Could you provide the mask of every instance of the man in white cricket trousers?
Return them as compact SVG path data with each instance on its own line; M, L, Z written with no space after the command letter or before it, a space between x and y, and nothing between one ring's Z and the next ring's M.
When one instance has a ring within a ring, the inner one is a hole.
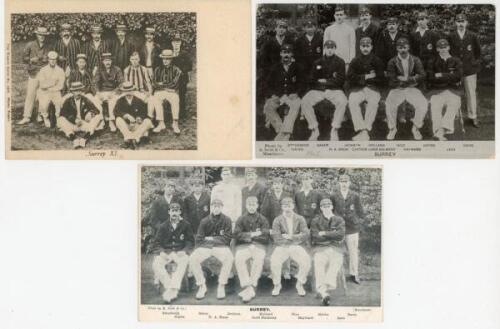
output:
M364 210L361 203L361 199L358 193L350 189L350 179L349 175L345 173L341 173L339 179L339 184L340 188L333 191L331 198L336 213L343 218L345 222L345 237L347 249L349 257L349 280L357 284L360 284L359 271L359 234L361 227L361 221L365 216Z
M171 203L169 210L169 218L160 226L155 239L156 255L153 261L152 266L155 278L158 278L164 289L162 298L168 303L176 299L189 263L189 254L194 244L194 238L190 223L185 220L181 217L181 206L177 203ZM168 273L166 266L172 266L172 273Z
M39 85L38 97L39 101L39 112L43 119L45 126L49 128L50 126L50 122L48 116L48 108L51 102L53 103L55 108L56 116L58 116L60 112L62 100L61 92L64 87L65 80L66 78L63 69L57 65L58 54L54 51L50 51L48 54L48 65L44 66L38 73L37 78Z
M299 269L296 275L297 280L296 287L299 296L305 296L306 292L303 286L307 281L307 277L311 267L311 259L306 249L307 243L309 239L309 230L305 219L294 212L294 201L290 196L282 199L281 204L283 213L274 219L272 227L272 237L276 247L272 253L270 261L271 265L271 270L274 287L272 291L272 296L278 296L282 287L281 283L282 267L284 262L290 259L297 263Z
M390 91L386 100L386 109L387 123L389 130L387 137L388 140L393 140L397 132L397 116L398 108L405 100L415 108L415 114L413 119L412 134L416 140L422 140L422 136L419 129L422 128L424 119L428 109L428 102L420 89L418 89L419 84L425 79L425 72L423 64L418 57L414 56L409 53L410 48L408 38L402 37L396 41L398 54L389 61L387 70L388 74Z
M213 199L211 202L211 211L210 215L202 219L195 237L195 244L196 248L190 257L190 268L195 278L198 289L196 296L197 299L203 299L207 291L206 282L201 265L203 261L211 257L216 258L222 265L218 279L217 298L221 299L225 298L225 289L233 264L233 255L229 247L232 234L232 228L231 219L222 213L223 203L220 199Z
M236 241L235 264L242 290L239 295L244 302L248 302L255 297L255 293L262 271L266 254L266 248L270 238L270 226L268 221L264 216L257 212L259 204L256 196L249 196L246 200L246 213L237 220L233 234ZM249 272L247 261L251 261L250 270Z
M327 307L330 303L330 296L327 291L337 288L337 276L339 271L343 265L343 246L345 234L345 224L342 217L334 215L332 201L328 198L323 198L320 203L320 207L321 213L314 218L311 223L311 239L313 250L313 255L316 291L321 295L323 305Z

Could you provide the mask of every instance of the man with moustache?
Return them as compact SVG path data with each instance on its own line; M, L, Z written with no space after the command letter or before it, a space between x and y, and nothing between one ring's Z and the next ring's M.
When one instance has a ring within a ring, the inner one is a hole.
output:
M276 217L280 215L282 210L281 201L285 198L289 198L293 196L289 193L288 193L283 190L283 178L279 177L273 177L272 182L271 188L267 191L260 209L260 213L264 215L267 219L271 225Z
M146 27L145 32L145 40L142 46L139 51L140 59L140 64L146 68L151 80L153 79L153 75L155 70L161 63L159 55L160 55L161 51L160 45L154 41L155 28L151 27Z
M72 37L71 24L65 23L61 25L60 39L55 42L54 49L58 55L58 65L64 70L66 75L69 75L70 69L76 69L77 55L82 53L82 47L79 41Z
M91 27L91 38L84 46L85 53L87 57L87 66L90 73L95 76L99 67L102 63L102 57L103 53L109 53L111 50L110 44L105 40L101 39L102 31L102 26L96 25Z
M126 26L122 24L118 24L115 29L117 38L112 45L113 62L123 71L129 64L131 55L135 51L134 47L126 37L127 30Z
M403 37L407 38L405 34L399 31L399 23L397 17L388 17L386 25L386 29L381 32L378 41L372 39L372 42L377 42L375 48L375 52L376 56L382 60L384 67L384 71L387 71L387 65L389 61L397 55L397 50L396 43L398 39Z
M246 201L248 197L253 196L257 197L259 207L261 207L264 201L265 195L266 197L267 188L256 180L258 179L256 168L246 167L245 172L246 186L243 187L242 192L242 213L244 213L246 208Z
M356 38L356 56L359 56L361 54L360 47L360 40L366 37L370 38L374 42L378 40L379 34L379 28L371 20L372 18L371 13L369 8L365 6L360 9L360 26L355 30ZM373 52L375 52L375 44L373 44Z
M258 69L262 71L260 75L264 77L268 75L272 67L276 64L280 63L281 59L281 53L283 46L287 44L292 45L294 40L286 34L288 27L288 25L286 21L282 19L275 20L275 36L268 39L263 43L259 51L259 57L258 55L257 65Z

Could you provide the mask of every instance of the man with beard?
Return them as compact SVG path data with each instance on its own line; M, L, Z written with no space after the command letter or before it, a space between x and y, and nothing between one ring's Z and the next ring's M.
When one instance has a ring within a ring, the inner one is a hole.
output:
M375 47L375 52L376 56L380 58L384 66L384 71L388 70L387 69L387 65L390 59L394 58L397 54L397 50L396 43L399 38L404 37L406 38L406 35L399 31L399 25L397 17L389 17L386 24L386 30L382 31ZM376 41L373 38L372 41Z
M112 51L111 51L114 56L113 62L123 71L129 64L130 58L134 51L134 47L126 37L127 30L126 26L122 24L117 24L116 29L117 41L116 39L112 46Z
M218 279L217 298L222 299L226 297L225 289L233 264L233 255L229 247L232 235L232 228L231 219L222 213L223 201L219 199L212 199L211 204L211 213L201 221L195 239L196 247L190 258L190 268L195 278L198 289L196 296L197 299L203 299L207 291L206 282L201 265L206 259L213 257L219 261L222 265Z
M435 138L441 141L447 140L444 134L450 134L454 132L454 127L455 117L460 109L461 103L461 97L460 82L463 74L462 63L458 58L451 56L449 52L450 48L449 43L446 39L440 39L437 43L438 56L430 60L427 64L427 78L430 95L432 125ZM443 116L443 107L447 109Z
M180 102L179 104L181 119L185 113L186 109L186 99L187 85L190 81L189 74L193 68L193 64L189 54L185 51L183 42L179 33L176 33L172 41L171 41L173 53L174 59L173 57L172 63L181 70L182 74L179 80L179 96Z
M140 59L140 64L146 68L151 80L153 79L154 70L161 64L159 57L161 50L160 46L154 40L155 28L151 27L146 27L145 32L145 41L139 51Z
M481 68L481 47L478 35L475 33L467 29L468 23L465 14L458 14L455 20L457 28L449 37L450 49L451 55L460 59L463 65L463 73L462 82L464 87L467 104L467 114L471 124L478 129L479 126L479 121L477 117L477 99L476 94L477 74Z
M436 48L436 43L439 38L439 33L433 31L428 28L428 15L426 11L420 11L417 16L417 27L414 31L410 33L410 45L411 53L420 59L422 63L426 63L437 55Z
M266 194L267 188L256 180L258 179L257 173L255 168L246 167L245 170L246 185L242 189L242 213L244 213L246 209L246 202L243 200L247 200L248 197L253 196L257 197L259 207L261 207L263 203Z
M155 281L160 283L164 287L164 291L162 295L163 300L168 303L176 299L189 263L189 255L194 245L194 236L190 223L181 217L182 209L178 203L172 203L169 210L169 215L160 226L155 239L155 243L156 247L154 252L155 256L152 265ZM166 266L172 264L174 265L171 273L168 273Z
M26 94L24 106L23 117L17 124L22 125L30 122L37 94L39 83L37 79L37 75L41 68L48 64L48 58L47 56L49 49L45 39L49 33L46 27L39 26L35 31L36 40L29 42L26 46L23 53L23 63L27 64L28 81L27 82ZM40 114L37 117L38 122L42 122L42 118Z
M246 212L237 220L233 234L236 241L235 265L242 290L239 294L245 304L255 297L258 281L261 275L263 267L268 243L270 239L270 226L266 218L257 212L259 204L256 196L249 196L246 200ZM248 272L248 260L251 264L251 268Z
M57 65L58 54L51 50L47 55L49 64L41 68L36 77L39 84L38 98L39 102L39 113L43 120L46 127L50 128L51 123L48 117L48 108L51 102L54 104L56 114L56 118L59 115L62 103L62 91L64 87L65 79L65 74L62 68Z
M362 7L360 10L360 26L355 30L356 38L356 56L359 56L361 52L360 49L360 40L368 36L374 43L378 39L379 35L379 28L371 20L372 16L368 7ZM375 45L373 45L373 52L375 52Z
M284 44L280 50L281 62L273 65L267 77L265 92L266 101L264 105L264 111L266 123L266 127L272 126L277 134L274 140L279 141L285 141L289 140L293 131L295 121L299 113L301 104L300 98L304 92L305 82L303 71L301 67L292 60L293 48L291 44ZM288 112L282 120L278 112L279 107L285 104L288 106Z
M335 107L331 127L331 135L330 137L332 141L339 141L338 130L341 126L345 112L347 103L347 99L344 93L343 88L345 80L345 72L346 66L344 60L336 55L336 45L334 41L330 40L326 40L324 44L324 56L315 62L309 76L309 80L312 85L312 89L302 98L302 112L308 123L308 128L312 131L309 140L316 141L319 136L318 122L315 113L314 106L325 99L331 102Z
M221 170L221 181L216 184L213 188L211 194L211 199L212 201L217 199L222 201L223 205L222 212L231 219L233 226L236 221L241 215L241 196L241 191L237 185L233 183L233 175L230 167L223 167Z
M295 45L295 58L296 62L300 65L305 72L310 72L312 66L315 61L322 57L323 49L323 43L322 36L316 32L316 26L312 20L307 20L304 25L305 33L296 40Z
M80 82L85 87L82 91L87 97L92 98L95 91L95 87L93 83L93 78L91 74L88 70L87 63L87 56L83 53L77 55L76 67L75 69L71 69L69 75L67 79L67 87L69 90L69 86L75 82Z
M100 105L101 109L103 108L103 103L107 101L108 109L108 116L104 119L109 120L109 127L112 132L116 132L115 117L114 112L119 93L119 88L123 81L123 76L120 68L112 64L112 53L103 53L101 56L103 62L94 76L94 85L97 91L95 98Z
M71 28L70 24L65 23L61 25L61 33L60 31L61 39L55 42L54 49L58 55L58 65L64 70L66 75L70 75L69 74L70 69L76 69L76 63L78 54L82 53L81 43L76 39L72 37Z
M324 45L328 41L333 41L336 46L336 55L342 59L345 63L344 74L349 64L356 54L356 37L355 30L345 21L346 15L344 7L337 5L334 12L335 22L325 29L323 40Z
M316 291L320 294L324 306L330 305L330 296L327 290L334 290L337 285L337 276L339 271L343 265L343 246L345 234L345 224L343 218L333 214L333 208L332 201L327 198L323 198L320 203L321 213L314 218L311 223L311 239L313 250L313 256Z
M102 30L102 26L96 25L91 27L91 39L86 43L84 47L87 58L88 63L87 67L92 76L95 76L98 69L102 62L102 57L103 53L109 53L111 50L111 48L107 41L101 38Z
M381 96L379 90L382 86L384 75L384 66L381 60L372 53L373 45L372 39L365 37L360 40L360 54L352 61L347 74L347 78L350 90L349 99L349 108L355 132L357 133L352 139L356 141L366 141L370 140L369 134L376 116ZM360 104L366 101L366 109L364 119L362 114Z
M92 99L83 94L86 87L81 82L77 81L72 83L69 87L70 93L66 95L65 100L60 111L60 115L57 119L57 126L65 135L68 139L73 141L74 148L84 148L88 139L95 133L102 121L102 116ZM83 137L76 137L79 132L84 133Z
M307 277L311 267L311 259L305 248L309 239L309 231L305 219L294 212L294 203L292 198L288 197L281 200L282 214L273 220L272 229L272 235L274 243L276 246L271 256L270 261L271 270L274 287L272 291L272 296L278 296L281 290L281 277L283 264L289 259L297 263L298 268L296 288L299 296L305 296L306 292L303 286L307 281Z
M155 88L154 96L150 101L153 105L149 106L150 111L149 114L151 117L156 116L155 117L159 124L152 130L156 133L160 132L166 128L164 117L163 101L167 101L170 105L173 120L172 124L172 128L175 134L180 134L180 130L178 125L179 115L179 85L182 74L181 70L179 68L172 64L173 55L173 51L169 49L164 49L159 56L162 61L162 65L156 68L154 73L153 80L154 90Z
M394 140L397 132L397 118L398 108L405 100L415 108L415 114L413 119L412 134L416 140L422 140L420 129L423 125L423 121L428 109L428 103L421 90L417 88L423 79L425 79L425 70L419 58L414 56L409 53L409 43L407 38L400 38L397 42L398 55L389 61L388 66L388 71L389 85L391 89L386 100L386 107L387 123L389 130L387 137L388 140Z
M194 232L197 232L200 223L202 219L209 215L210 211L210 195L205 191L205 187L203 179L195 177L193 178L191 183L192 191L184 200L184 209L185 217L191 224Z
M311 221L319 212L319 204L321 200L322 196L319 190L313 188L313 177L311 171L306 171L300 175L301 185L301 189L295 194L295 198L296 210L298 214L304 217L309 228Z

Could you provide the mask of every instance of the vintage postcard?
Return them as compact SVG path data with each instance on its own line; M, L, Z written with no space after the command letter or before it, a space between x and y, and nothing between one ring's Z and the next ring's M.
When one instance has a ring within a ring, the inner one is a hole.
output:
M352 4L324 3L274 3L267 1L254 1L254 76L256 88L254 92L255 154L260 158L493 158L495 145L495 7L491 4Z
M138 244L139 264L138 275L139 297L138 314L140 321L260 321L356 322L381 322L383 314L382 291L382 207L383 181L381 167L274 167L149 166L139 166L139 195Z
M186 1L80 1L62 2L55 6L48 6L35 1L7 1L6 19L7 59L6 158L12 159L248 159L251 155L251 118L250 81L245 77L250 76L251 68L246 58L250 58L250 3L244 0ZM239 74L235 76L229 68L237 68Z

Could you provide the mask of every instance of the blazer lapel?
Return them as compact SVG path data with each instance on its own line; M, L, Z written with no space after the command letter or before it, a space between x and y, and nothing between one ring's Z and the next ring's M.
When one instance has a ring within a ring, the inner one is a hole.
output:
M408 71L409 71L408 73L411 77L413 70L413 69L415 62L414 64L414 59L412 55L410 55L409 58L409 67Z
M404 75L404 70L402 66L401 59L400 60L399 56L397 56L396 64L400 73Z

